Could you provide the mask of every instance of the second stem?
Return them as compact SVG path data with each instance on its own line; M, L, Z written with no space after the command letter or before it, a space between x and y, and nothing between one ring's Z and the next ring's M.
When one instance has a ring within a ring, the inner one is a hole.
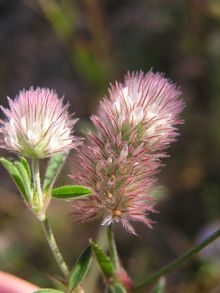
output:
M108 228L107 232L108 236L109 248L110 255L113 263L115 267L116 271L118 271L120 267L118 256L117 249L115 241L113 229L112 225L111 224Z

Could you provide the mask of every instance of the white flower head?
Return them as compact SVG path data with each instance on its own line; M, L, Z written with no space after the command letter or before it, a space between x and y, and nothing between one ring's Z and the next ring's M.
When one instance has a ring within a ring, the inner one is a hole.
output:
M0 137L1 147L30 158L44 158L49 157L56 153L63 152L76 147L80 141L73 135L72 130L73 127L77 121L77 119L72 119L68 112L68 105L63 105L63 99L59 99L55 91L44 88L31 88L27 90L20 91L13 101L8 97L10 109L1 108L7 119L5 120L0 120Z

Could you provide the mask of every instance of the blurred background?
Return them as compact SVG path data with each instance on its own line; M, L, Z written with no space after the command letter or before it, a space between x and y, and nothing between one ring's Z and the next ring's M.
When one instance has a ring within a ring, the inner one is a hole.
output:
M48 0L0 0L0 96L2 105L7 106L6 96L14 97L19 90L37 85L56 89L59 95L71 103L71 110L82 120L78 127L78 135L89 125L89 116L96 111L99 100L106 94L109 82L117 80L122 81L127 70L140 70L147 71L152 68L163 73L181 87L186 106L184 113L185 124L181 127L179 140L169 150L170 158L166 159L166 164L159 176L158 203L156 207L159 213L152 217L156 222L152 231L142 225L135 225L139 236L134 236L123 231L121 227L115 226L117 243L122 263L132 278L138 282L151 274L195 244L220 226L220 0ZM0 166L0 269L14 274L42 286L55 286L51 275L58 275L59 271L46 244L40 225L26 207L6 172ZM220 292L220 241L216 241L208 248L167 276L167 292L190 293ZM83 225L73 225L73 217L71 213L71 203L55 202L50 205L49 216L56 236L68 264L73 264L83 247L87 246L87 238L98 237L101 242L105 243L99 221ZM89 293L104 292L98 277L98 287L94 285L97 275L94 268L84 283ZM71 171L71 155L58 182L65 185L69 180L67 176ZM1 150L0 156L13 156Z

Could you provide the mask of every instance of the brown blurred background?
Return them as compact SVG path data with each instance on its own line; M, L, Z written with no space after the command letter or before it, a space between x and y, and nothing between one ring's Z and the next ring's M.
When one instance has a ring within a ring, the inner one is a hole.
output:
M165 72L167 76L181 87L186 105L184 113L185 124L181 127L178 142L173 145L169 152L171 157L166 160L166 166L159 176L158 201L157 208L159 213L152 217L157 222L152 231L140 224L136 226L139 236L133 236L123 231L121 227L115 227L118 246L122 262L135 281L141 280L183 252L214 229L220 226L220 24L220 0L49 0L0 0L0 90L1 104L7 105L6 96L14 97L20 89L38 85L56 89L59 95L65 95L65 100L71 102L71 111L81 118L81 123L77 126L79 135L89 123L89 117L96 109L99 100L106 94L109 81L122 80L127 70L139 70L148 71L151 67L156 71ZM17 275L41 286L55 286L50 276L60 273L45 242L41 228L30 212L25 207L20 196L5 171L0 166L0 269ZM220 292L220 242L216 241L210 248L185 264L167 277L167 292L190 293ZM50 207L49 216L60 246L68 263L73 264L83 247L87 246L87 239L99 235L99 222L82 225L73 225L73 219L71 215L71 204L55 201ZM102 287L93 287L94 274L85 281L89 293L102 292ZM71 167L70 158L58 181L63 184L67 183ZM13 156L2 150L0 155Z

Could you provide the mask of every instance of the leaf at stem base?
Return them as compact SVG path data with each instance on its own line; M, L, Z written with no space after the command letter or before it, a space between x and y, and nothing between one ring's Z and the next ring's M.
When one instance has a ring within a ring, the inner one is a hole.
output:
M71 291L71 292L82 282L86 275L88 271L91 264L92 259L91 256L91 248L89 245L79 258L72 270L70 277L69 284L69 288Z
M107 279L113 276L114 272L114 266L112 262L108 256L105 253L99 245L93 241L90 241L90 244L95 254L97 261L102 272Z

